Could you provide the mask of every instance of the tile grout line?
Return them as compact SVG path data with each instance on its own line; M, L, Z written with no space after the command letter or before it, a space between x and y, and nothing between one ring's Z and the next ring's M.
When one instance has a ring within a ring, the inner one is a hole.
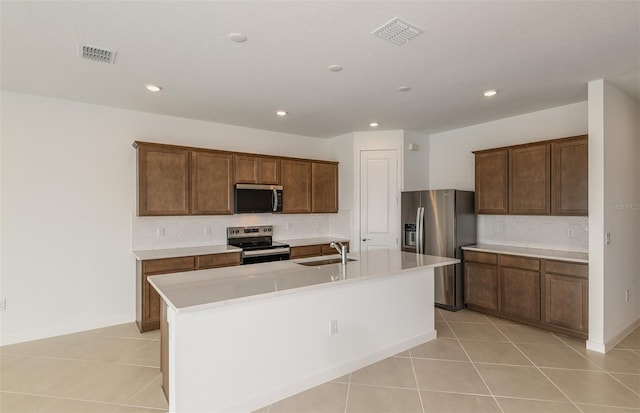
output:
M562 340L562 338L557 336L552 332L551 334L553 335L561 341L566 345L572 350L588 361L592 364L596 366L600 371L605 373L611 378L619 383L640 397L640 391L637 391L632 388L617 378L610 372L591 361L588 357L581 353L572 346ZM619 372L618 374L634 374L632 373L625 373ZM630 352L635 353L634 350Z
M102 401L84 399L65 396L58 396L30 393L21 392L13 391L8 391L2 390L0 393L15 394L19 395L39 397L51 399L52 403L58 400L64 400L82 402L98 404L113 406L118 408L123 407L134 407L142 409L148 409L152 410L165 411L165 409L158 408L131 404L123 403L117 403Z
M458 344L462 349L475 371L478 376L482 381L491 396L501 412L504 413L504 411L502 407L495 396L482 375L481 375L474 362L469 355L467 351L462 344L460 340L455 332L451 327L448 320L442 315L444 321L449 329L456 339Z
M497 325L487 318L488 321L518 350L532 365L541 374L551 383L582 413L584 413L583 411L572 398L571 398L552 380L518 347L517 344L512 341ZM567 344L563 342L565 345Z
M424 403L422 397L420 389L418 382L412 355L410 349L408 350L409 354L409 358L412 369L413 375L415 382L420 402L422 413L425 413ZM436 338L437 340L437 335Z
M347 384L347 389L345 402L344 413L347 413L348 403L349 399L349 395L351 387L351 371L349 374L349 378ZM268 410L267 413L269 413Z

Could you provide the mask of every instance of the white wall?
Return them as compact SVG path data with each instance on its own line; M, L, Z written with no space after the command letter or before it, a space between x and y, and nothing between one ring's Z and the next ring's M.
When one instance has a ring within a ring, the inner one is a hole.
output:
M132 253L132 214L135 209L135 151L131 145L134 139L209 148L331 160L328 141L306 137L112 108L6 92L1 92L1 108L1 265L0 296L7 299L7 310L0 313L2 345L129 321L135 318L135 269Z
M640 257L638 253L640 244L640 191L638 187L640 172L638 161L640 142L638 123L640 116L640 105L615 87L601 79L589 83L589 128L590 142L589 146L590 180L589 195L590 225L593 229L590 234L590 334L588 347L603 352L611 348L630 331L640 324ZM608 246L604 240L608 232L611 241ZM629 302L624 298L628 289L630 295Z
M474 190L474 157L471 151L578 135L587 134L587 101L573 104L544 110L435 134L429 135L429 169L430 189L452 188L466 190Z
M428 135L413 131L405 130L404 135L403 171L404 181L403 191L411 191L428 189L429 185L429 139ZM411 144L416 145L414 150L409 149Z

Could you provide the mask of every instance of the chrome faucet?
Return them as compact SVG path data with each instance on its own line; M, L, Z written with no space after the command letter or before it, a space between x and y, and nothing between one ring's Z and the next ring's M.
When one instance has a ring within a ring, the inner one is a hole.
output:
M347 251L345 246L340 242L331 242L329 247L336 249L341 256L341 261L342 265L346 265L347 263Z

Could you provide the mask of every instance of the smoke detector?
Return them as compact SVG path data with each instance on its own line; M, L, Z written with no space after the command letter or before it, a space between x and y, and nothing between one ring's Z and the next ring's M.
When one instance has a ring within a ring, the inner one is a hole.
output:
M401 45L407 42L422 33L422 30L396 17L375 30L371 33L381 38L389 41L397 45Z
M107 63L114 63L117 52L102 48L80 44L79 47L79 56L85 59L91 60L96 62Z

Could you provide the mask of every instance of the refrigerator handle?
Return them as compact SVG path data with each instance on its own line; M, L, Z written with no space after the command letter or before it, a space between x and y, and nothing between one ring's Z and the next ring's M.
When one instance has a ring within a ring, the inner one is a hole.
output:
M418 207L418 213L416 229L417 235L417 248L416 252L420 254L424 254L424 207Z
M420 208L419 206L416 210L416 223L415 227L416 233L416 253L420 253Z

